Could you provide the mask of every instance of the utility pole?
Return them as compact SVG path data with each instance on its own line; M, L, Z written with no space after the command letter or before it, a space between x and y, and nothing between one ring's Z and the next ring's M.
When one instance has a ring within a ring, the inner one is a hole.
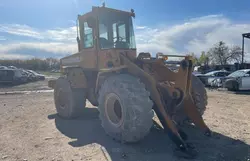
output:
M243 33L242 36L242 66L244 62L244 38L246 38L250 39L250 33Z
M244 62L244 34L242 34L242 65Z

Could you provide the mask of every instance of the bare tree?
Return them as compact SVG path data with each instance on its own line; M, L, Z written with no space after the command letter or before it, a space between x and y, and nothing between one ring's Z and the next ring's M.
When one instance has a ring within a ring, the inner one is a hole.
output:
M213 63L214 62L216 64L224 65L228 64L232 62L239 62L241 59L241 48L238 46L234 46L231 48L230 48L222 41L221 41L217 43L209 50L209 56Z
M239 63L241 62L242 55L242 51L241 47L237 46L232 46L234 47L230 48L229 52L231 56L231 60L233 61L237 61L235 62Z

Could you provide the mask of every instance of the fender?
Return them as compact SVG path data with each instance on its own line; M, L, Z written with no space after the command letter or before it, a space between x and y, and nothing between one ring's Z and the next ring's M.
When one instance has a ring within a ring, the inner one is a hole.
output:
M72 88L88 88L88 83L85 75L83 70L81 68L77 67L67 67L69 68L64 68L64 71L67 76L68 79L70 83Z
M128 68L127 67L126 65L122 65L122 66L110 68L104 69L102 69L98 72L97 77L96 85L95 90L95 94L98 94L98 92L102 84L108 76L110 76L114 74L120 73Z

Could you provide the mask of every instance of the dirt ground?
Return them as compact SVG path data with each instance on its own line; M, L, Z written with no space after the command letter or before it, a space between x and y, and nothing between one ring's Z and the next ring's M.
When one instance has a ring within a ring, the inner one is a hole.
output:
M0 84L0 93L12 93L16 91L32 91L47 90L51 90L48 86L48 80L53 79L58 77L49 77L44 80L33 82L31 82L23 84L13 86L11 85Z
M93 161L104 161L108 160L119 161L158 161L167 160L171 161L186 160L177 158L173 154L174 146L163 131L152 127L151 133L143 140L139 143L133 144L122 144L118 143L107 136L102 128L98 117L98 113L97 109L89 104L87 109L83 110L82 116L78 119L72 120L64 120L58 117L56 113L53 101L53 92L32 92L20 94L5 94L6 88L0 88L0 127L0 161L37 161L41 160L50 161L76 161L80 160ZM189 141L193 143L199 151L199 155L196 161L250 161L250 97L249 93L236 94L223 91L214 91L208 90L209 103L207 109L204 115L205 121L215 134L210 138L206 137L194 127L185 127L184 129L189 135Z

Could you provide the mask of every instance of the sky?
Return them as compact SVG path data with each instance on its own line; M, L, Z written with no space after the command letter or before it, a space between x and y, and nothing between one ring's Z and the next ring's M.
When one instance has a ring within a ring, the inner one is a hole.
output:
M224 41L230 46L237 45L241 46L242 38L242 33L250 32L250 0L242 0L238 1L234 0L185 0L159 0L155 1L149 0L106 0L105 2L107 7L130 11L132 7L135 11L136 16L133 20L135 30L136 44L138 52L149 52L153 54L160 52L167 54L182 54L195 53L198 57L202 51L206 51L219 41ZM77 15L91 11L92 6L101 6L103 0L45 0L41 1L27 0L0 0L0 59L14 59L18 58L23 59L38 57L42 58L51 57L59 58L77 52L76 35L76 29L75 24ZM246 57L250 62L250 40L245 40Z

